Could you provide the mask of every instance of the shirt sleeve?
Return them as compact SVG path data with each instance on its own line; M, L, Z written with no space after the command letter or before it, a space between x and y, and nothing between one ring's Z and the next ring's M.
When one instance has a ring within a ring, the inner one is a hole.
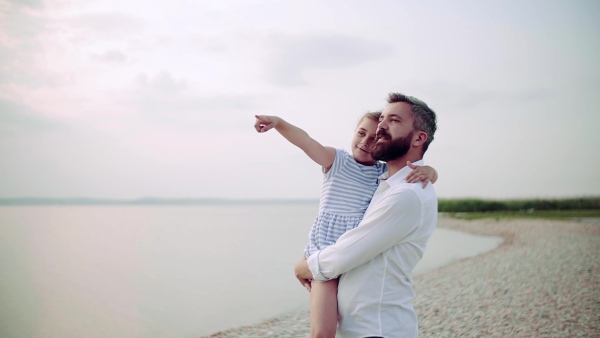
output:
M416 194L411 189L403 189L396 192L392 192L378 200L376 205L371 207L359 226L343 234L335 244L315 253L308 258L308 265L315 281L324 281L332 279L358 266L367 262L391 247L407 240L420 224L421 203Z

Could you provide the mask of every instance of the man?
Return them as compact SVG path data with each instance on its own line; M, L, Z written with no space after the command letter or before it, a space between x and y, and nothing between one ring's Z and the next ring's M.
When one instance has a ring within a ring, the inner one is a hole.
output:
M299 262L295 267L296 276L304 286L310 280L317 282L339 277L338 298L339 324L336 336L349 338L368 337L418 337L417 318L411 303L415 295L412 285L412 271L421 258L437 221L437 199L431 183L424 188L420 183L406 183L405 178L411 172L406 162L412 162L416 165L423 165L422 157L433 139L436 128L436 115L424 102L412 97L397 93L389 93L388 104L381 115L377 131L377 140L372 152L373 158L387 162L388 172L381 176L381 182L359 226L343 234L335 244L324 249Z

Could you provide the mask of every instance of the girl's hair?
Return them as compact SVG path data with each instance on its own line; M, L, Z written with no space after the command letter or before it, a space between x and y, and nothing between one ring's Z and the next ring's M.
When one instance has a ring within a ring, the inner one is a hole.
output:
M361 123L365 118L368 118L376 122L379 122L379 119L382 113L382 111L372 111L374 112L368 111L360 118L357 124L357 125Z

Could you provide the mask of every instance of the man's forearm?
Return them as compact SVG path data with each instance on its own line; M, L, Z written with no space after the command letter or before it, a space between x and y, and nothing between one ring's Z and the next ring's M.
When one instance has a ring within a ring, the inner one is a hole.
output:
M404 240L418 225L420 210L420 202L412 191L387 201L382 200L365 217L359 226L343 234L336 243L310 256L307 261L310 270L314 280L319 281L324 281L335 278L351 269L367 262L382 252Z

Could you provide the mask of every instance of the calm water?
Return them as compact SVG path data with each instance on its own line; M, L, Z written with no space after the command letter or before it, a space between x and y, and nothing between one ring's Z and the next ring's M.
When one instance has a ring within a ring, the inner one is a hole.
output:
M0 207L0 337L197 337L235 326L255 323L291 311L308 308L308 294L293 276L292 266L301 258L310 226L318 208L316 204L273 205L139 206L102 206ZM430 241L428 250L416 273L421 273L452 261L494 248L500 243L500 239L475 236L438 228Z

